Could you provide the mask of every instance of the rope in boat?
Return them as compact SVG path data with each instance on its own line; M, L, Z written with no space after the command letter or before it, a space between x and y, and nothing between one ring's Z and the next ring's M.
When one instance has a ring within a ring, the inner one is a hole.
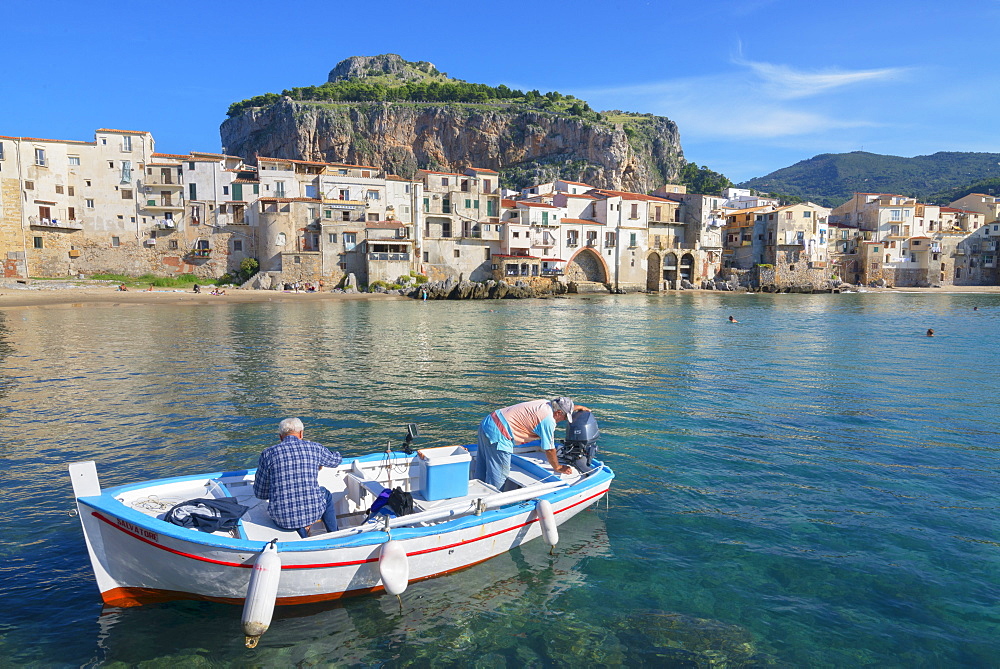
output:
M131 503L132 508L150 511L167 511L174 506L183 500L178 500L161 499L156 495L150 495L146 497L133 500Z

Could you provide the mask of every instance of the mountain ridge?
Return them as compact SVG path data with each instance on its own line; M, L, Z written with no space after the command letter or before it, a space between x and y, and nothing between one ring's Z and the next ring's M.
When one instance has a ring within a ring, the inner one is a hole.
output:
M408 62L393 53L370 57L356 56L343 60L332 69L325 84L266 94L232 104L220 130L225 151L253 162L256 155L273 157L371 165L410 178L419 168L453 172L469 166L498 170L503 184L517 189L560 177L600 187L648 192L676 178L685 162L676 123L665 117L616 111L597 113L585 101L555 92L544 93L470 83L450 77L426 61Z
M759 192L794 196L826 206L836 206L849 199L856 192L890 193L916 197L922 200L938 203L950 192L954 192L974 183L1000 176L1000 153L970 152L937 152L933 154L905 157L859 151L845 153L824 153L738 184L743 188L750 188Z

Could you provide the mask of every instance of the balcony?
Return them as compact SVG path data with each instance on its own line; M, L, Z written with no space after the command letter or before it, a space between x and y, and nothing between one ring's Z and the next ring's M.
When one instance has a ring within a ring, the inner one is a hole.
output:
M211 258L212 250L203 248L199 248L197 249L193 249L189 251L188 256L192 258L205 259Z
M184 184L180 177L171 174L165 175L154 174L146 176L142 183L145 188L161 187L166 188L182 188Z
M410 253L373 253L368 253L368 261L403 261L408 262L410 259Z
M179 199L177 200L168 197L152 198L145 198L145 209L150 210L161 210L180 211L184 209L183 201Z
M31 216L29 219L29 225L33 227L69 231L83 230L83 226L80 221L72 220L53 219Z

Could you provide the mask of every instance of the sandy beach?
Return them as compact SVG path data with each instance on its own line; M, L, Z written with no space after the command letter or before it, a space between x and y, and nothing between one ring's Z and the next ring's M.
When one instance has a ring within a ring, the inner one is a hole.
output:
M0 285L0 309L96 306L114 307L149 304L194 304L203 305L235 303L313 301L370 299L387 300L405 300L410 298L375 293L301 292L263 290L227 289L225 295L212 295L208 288L197 294L189 290L160 288L150 291L141 289L118 292L116 285L100 282L45 280L23 284L11 281ZM922 294L935 293L1000 294L1000 286L949 286L937 288L868 288L868 292L888 292Z
M358 293L314 292L316 293L235 289L226 289L225 295L212 295L208 286L199 293L195 293L190 290L155 288L151 291L139 289L117 290L116 284L106 284L102 282L62 281L32 281L29 285L8 283L0 286L0 309L32 307L69 307L96 306L113 307L150 304L193 304L204 305L234 303L311 301L368 299L397 300L410 299L395 295Z

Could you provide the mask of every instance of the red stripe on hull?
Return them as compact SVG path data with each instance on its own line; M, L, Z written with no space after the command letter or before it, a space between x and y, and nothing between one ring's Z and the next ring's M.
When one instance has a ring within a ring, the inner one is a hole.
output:
M104 604L113 607L126 608L150 604L184 600L207 601L238 605L244 605L244 598L230 598L207 596L181 591L163 590L148 588L120 587L101 593ZM333 601L344 598L380 593L384 591L384 586L341 592L327 593L306 596L280 597L276 599L276 605L295 605ZM418 578L411 579L410 584L454 573L473 567L499 556L494 556L457 568Z

